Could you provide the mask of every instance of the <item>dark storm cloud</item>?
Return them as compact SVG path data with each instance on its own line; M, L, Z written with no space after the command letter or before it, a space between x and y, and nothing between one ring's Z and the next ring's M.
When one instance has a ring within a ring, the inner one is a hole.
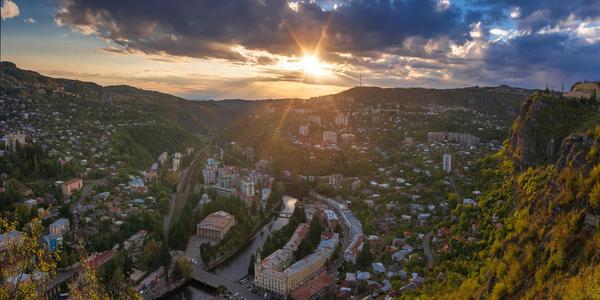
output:
M588 30L584 38L576 31L577 24L600 22L600 0L467 0L463 8L456 5L441 6L439 0L350 0L292 1L297 4L293 9L286 0L129 0L65 0L55 18L57 23L70 26L83 33L96 35L112 42L107 51L126 54L130 53L167 54L173 56L222 59L236 63L268 66L278 63L271 54L302 55L298 43L311 51L322 37L320 57L324 61L350 67L341 81L348 80L367 70L382 83L406 79L419 84L426 82L438 85L446 79L456 83L483 84L509 83L529 87L538 86L549 77L579 80L600 78L600 31ZM275 68L264 68L266 76L260 80L308 82L302 72L278 72ZM489 29L508 25L519 34L501 40L489 41ZM250 54L231 48L236 46L257 51ZM518 7L519 15L510 16Z
M400 46L407 37L414 36L429 38L448 36L455 40L464 40L469 25L463 22L460 10L454 6L440 11L435 0L378 1L374 0L348 1L334 10L323 10L315 1L299 1L297 12L290 8L287 0L241 0L225 1L203 0L188 1L140 0L129 1L115 0L66 0L61 11L56 16L57 23L70 25L85 33L92 33L113 41L125 49L153 53L165 53L173 55L203 58L219 58L242 61L247 59L230 49L232 45L239 45L252 50L264 50L274 54L301 54L297 42L311 50L317 44L323 32L326 36L322 47L329 51L358 52L379 51Z
M520 28L537 30L546 26L553 26L572 15L576 18L581 19L600 16L600 1L596 0L546 0L542 1L522 0L471 0L467 2L475 5L486 11L491 18L497 22L510 17L510 11L518 6L520 12L520 16L517 20Z

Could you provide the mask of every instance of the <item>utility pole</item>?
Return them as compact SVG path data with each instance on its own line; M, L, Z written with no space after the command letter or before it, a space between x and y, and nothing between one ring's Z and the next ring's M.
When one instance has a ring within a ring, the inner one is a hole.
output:
M362 74L359 74L359 87L362 87Z

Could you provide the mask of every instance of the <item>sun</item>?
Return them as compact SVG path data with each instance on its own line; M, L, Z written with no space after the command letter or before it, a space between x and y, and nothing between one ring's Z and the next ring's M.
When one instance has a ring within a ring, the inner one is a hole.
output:
M304 73L308 75L325 75L329 73L329 70L327 65L319 61L317 57L313 55L304 55L300 61L300 65L302 68Z

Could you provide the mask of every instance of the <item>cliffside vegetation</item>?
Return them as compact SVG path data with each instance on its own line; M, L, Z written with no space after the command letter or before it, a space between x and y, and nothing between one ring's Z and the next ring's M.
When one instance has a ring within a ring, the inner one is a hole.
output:
M598 299L600 294L600 230L594 220L600 213L600 123L598 113L598 103L584 100L566 99L540 94L528 98L510 132L511 137L505 144L504 150L479 162L480 185L486 191L478 200L478 207L472 208L459 206L453 213L456 217L451 229L453 236L449 251L442 254L434 271L444 273L443 280L429 281L422 292L433 298L444 299L504 299L509 298ZM557 143L556 150L544 152L550 138ZM478 239L469 241L465 239L467 230L473 233L475 227Z

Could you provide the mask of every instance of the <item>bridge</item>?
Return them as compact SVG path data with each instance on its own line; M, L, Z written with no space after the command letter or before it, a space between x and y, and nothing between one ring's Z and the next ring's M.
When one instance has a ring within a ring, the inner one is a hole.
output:
M227 279L208 272L203 270L199 266L195 265L191 278L196 281L213 288L217 289L221 286L224 286L229 291L235 294L239 292L239 296L249 300L258 300L262 298L249 292L244 286Z

